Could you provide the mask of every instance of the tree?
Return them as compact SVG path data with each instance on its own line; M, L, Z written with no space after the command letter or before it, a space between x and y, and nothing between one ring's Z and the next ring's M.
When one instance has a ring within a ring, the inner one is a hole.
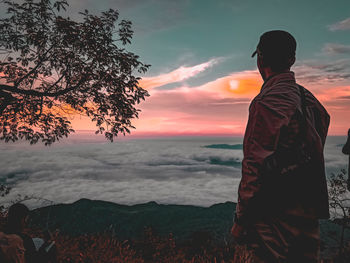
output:
M348 182L345 169L342 169L341 172L336 174L332 173L329 180L329 198L330 206L333 210L334 223L335 222L341 225L341 230L339 244L339 257L340 259L344 257L345 242L344 238L345 230L350 228L350 193L347 187Z
M150 94L139 85L140 78L134 74L145 73L150 66L139 61L139 56L126 50L125 46L131 43L133 33L130 21L122 20L116 25L119 16L118 11L111 9L103 13L99 16L90 14L87 10L80 13L81 17L78 22L60 15L68 6L67 1L34 0L10 1L2 1L7 7L7 17L0 19L0 139L7 142L22 139L28 140L32 144L41 141L48 145L73 132L71 124L67 117L70 114L79 114L87 116L95 123L97 128L96 133L104 134L111 142L119 134L130 133L132 126L131 120L138 117L139 110L134 106Z
M1 182L0 185L0 231L3 229L6 223L7 212L8 210L6 205L3 201L2 203L3 196L4 197L10 193L11 187L8 185Z

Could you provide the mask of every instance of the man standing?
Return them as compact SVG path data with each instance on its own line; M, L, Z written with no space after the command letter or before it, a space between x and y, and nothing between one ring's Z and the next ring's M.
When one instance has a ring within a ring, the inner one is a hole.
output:
M330 119L328 113L317 99L306 89L298 85L295 80L294 73L290 69L295 61L296 42L293 36L287 32L279 30L265 32L261 37L257 48L252 57L257 56L257 65L264 82L259 94L252 101L249 110L249 118L245 133L243 145L244 158L242 164L242 176L238 192L238 201L232 233L235 239L240 243L244 243L251 249L255 262L317 262L319 254L319 243L320 239L318 218L329 218L328 196L324 165L323 150L327 134Z

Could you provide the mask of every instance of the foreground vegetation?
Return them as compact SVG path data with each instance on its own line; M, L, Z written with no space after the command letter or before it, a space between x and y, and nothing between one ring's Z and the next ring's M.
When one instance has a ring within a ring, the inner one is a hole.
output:
M192 234L189 240L178 242L171 233L166 237L157 236L151 228L145 228L141 239L137 240L120 240L114 236L113 231L101 233L72 236L64 234L60 234L58 231L53 234L53 240L55 240L57 249L57 257L59 263L92 263L96 262L107 263L176 263L174 262L192 263L196 262L201 263L252 263L252 257L244 247L238 246L230 239L226 243L219 245L215 243L209 232L196 232ZM332 258L322 258L319 263L340 263L349 262L350 258L350 247L347 247L341 258L336 256ZM25 231L33 237L43 237L44 235L41 229L30 228ZM0 232L4 227L5 219L3 214L0 219Z

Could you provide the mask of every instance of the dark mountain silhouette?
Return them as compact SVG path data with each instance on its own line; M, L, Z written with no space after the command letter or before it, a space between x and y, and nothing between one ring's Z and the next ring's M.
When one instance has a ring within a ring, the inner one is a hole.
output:
M31 224L42 229L48 228L52 231L59 228L61 234L76 235L100 233L105 231L113 233L121 240L134 240L142 238L146 227L151 227L156 234L162 236L166 236L171 232L178 241L184 241L190 239L196 233L208 233L216 243L224 242L230 238L230 230L232 226L233 216L235 210L236 204L231 202L216 204L209 207L202 207L187 205L165 205L152 202L128 206L104 201L82 199L71 204L61 204L44 207L33 210L31 216ZM320 220L320 227L323 253L329 254L334 249L338 246L341 227L330 220ZM345 234L346 240L350 240L350 230L347 230Z
M214 144L210 145L203 146L204 148L219 149L236 150L242 150L243 148L243 144L233 144L235 145L227 144Z

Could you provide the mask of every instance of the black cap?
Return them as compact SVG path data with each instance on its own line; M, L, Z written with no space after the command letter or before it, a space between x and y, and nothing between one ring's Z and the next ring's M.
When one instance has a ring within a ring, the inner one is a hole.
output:
M264 33L260 38L256 51L252 55L253 58L258 50L263 55L270 57L278 56L282 56L288 58L295 56L296 46L296 41L294 37L289 33L285 31L279 30L269 31Z

